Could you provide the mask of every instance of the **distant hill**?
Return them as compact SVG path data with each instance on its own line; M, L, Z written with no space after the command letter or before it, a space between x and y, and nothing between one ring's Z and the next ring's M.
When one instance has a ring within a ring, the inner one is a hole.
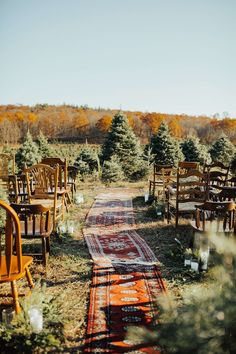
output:
M101 143L104 139L105 135L109 128L114 115L118 110L99 108L91 108L87 106L57 105L38 104L34 106L14 105L4 105L0 106L0 137L3 144L10 143L20 143L29 128L35 139L40 129L47 137L50 141L77 142L82 143L86 141L89 143ZM132 128L143 144L148 142L152 134L156 132L160 124L163 120L167 122L175 137L182 139L190 135L198 136L202 142L209 144L224 133L236 144L236 119L226 117L222 119L205 116L194 116L169 114L154 112L150 113L140 112L122 111L126 115Z

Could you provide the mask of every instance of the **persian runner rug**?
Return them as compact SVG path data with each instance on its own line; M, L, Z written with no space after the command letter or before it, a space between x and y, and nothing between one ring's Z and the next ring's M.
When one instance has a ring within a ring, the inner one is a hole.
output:
M158 312L157 303L158 295L166 290L156 264L157 260L152 251L135 230L132 202L132 191L128 189L107 189L107 193L99 194L87 216L84 230L84 236L94 263L92 285L90 295L90 303L84 353L160 353L159 348L140 348L125 339L128 326L150 326Z

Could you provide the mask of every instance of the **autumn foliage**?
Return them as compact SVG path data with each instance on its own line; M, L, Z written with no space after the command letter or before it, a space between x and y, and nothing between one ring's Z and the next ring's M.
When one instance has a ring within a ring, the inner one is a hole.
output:
M101 108L95 109L85 106L62 105L58 106L43 104L38 104L32 107L20 105L10 105L0 106L0 137L3 144L8 143L20 143L30 128L33 137L37 137L39 130L50 140L57 140L77 142L102 143L106 134L110 128L113 116L119 112L118 110L104 109ZM230 118L226 116L221 120L217 117L180 115L155 112L144 113L144 112L123 111L127 118L130 126L143 144L148 143L151 137L156 133L162 122L167 123L173 136L178 139L185 139L189 136L194 136L200 139L201 143L210 144L220 137L224 133L235 145L236 141L236 118Z

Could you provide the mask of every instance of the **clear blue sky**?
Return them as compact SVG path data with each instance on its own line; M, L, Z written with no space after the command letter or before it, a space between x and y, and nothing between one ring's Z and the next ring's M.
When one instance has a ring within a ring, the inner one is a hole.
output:
M26 104L33 105L37 103L88 105L92 107L115 108L172 113L201 114L213 115L215 113L229 112L231 117L236 117L236 0L0 0L0 104Z

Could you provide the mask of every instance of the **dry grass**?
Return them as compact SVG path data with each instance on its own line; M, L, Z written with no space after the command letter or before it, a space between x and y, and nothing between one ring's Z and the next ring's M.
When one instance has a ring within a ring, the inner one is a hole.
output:
M64 352L74 352L79 353L85 334L91 280L92 262L85 243L82 232L83 224L87 213L93 202L94 198L100 191L104 191L104 186L97 183L84 183L78 187L85 197L85 202L70 209L67 219L72 220L76 223L76 232L71 235L63 235L59 238L52 238L51 247L52 255L51 253L46 271L42 265L35 263L32 268L32 274L35 281L38 280L47 284L47 293L56 297L61 297L63 302L62 311L62 316L64 324L64 331L65 341ZM205 286L206 282L205 276L188 272L183 266L183 261L178 243L175 241L175 237L182 243L183 247L190 247L193 241L193 234L190 227L185 221L177 230L172 225L168 225L162 221L158 221L155 217L148 215L148 205L144 204L143 192L146 182L129 185L124 186L134 187L139 193L133 202L137 231L142 238L147 242L158 258L161 272L165 280L170 293L180 300L184 292L190 287L196 286L201 281L200 286ZM24 290L24 282L19 282L21 290ZM121 184L116 184L116 186L121 186Z

